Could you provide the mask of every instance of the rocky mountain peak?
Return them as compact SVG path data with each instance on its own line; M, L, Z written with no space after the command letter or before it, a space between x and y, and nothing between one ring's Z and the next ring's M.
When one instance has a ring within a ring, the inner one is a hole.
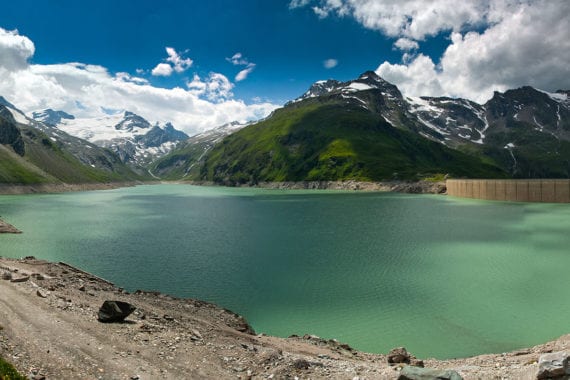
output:
M125 130L130 132L136 128L145 129L149 129L153 127L147 120L140 116L134 113L129 111L124 111L124 118L121 122L113 127L117 130Z
M46 124L46 125L55 126L61 123L62 119L72 120L76 118L74 116L63 111L58 111L51 109L46 109L42 111L33 112L31 117L35 120L40 121Z

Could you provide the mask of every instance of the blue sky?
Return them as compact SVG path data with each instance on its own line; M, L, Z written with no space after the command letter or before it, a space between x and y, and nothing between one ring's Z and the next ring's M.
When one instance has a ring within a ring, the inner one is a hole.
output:
M367 70L372 70L399 87L406 95L453 96L485 102L494 92L529 84L548 91L570 87L570 20L570 2L565 0L468 0L460 2L449 0L215 0L203 1L165 0L159 1L91 0L20 0L3 5L0 15L0 93L26 112L49 107L86 117L95 115L103 109L129 109L151 120L169 121L191 133L207 129L232 120L249 120L262 117L287 101L299 96L316 80L332 78L348 81Z
M169 45L193 60L193 66L183 73L164 78L154 78L147 74L142 76L159 86L181 85L195 73L203 76L211 72L219 72L232 79L241 69L224 60L238 52L256 65L254 71L234 89L235 96L250 102L255 96L281 104L298 96L313 82L320 79L334 78L348 80L367 70L374 70L382 61L400 62L401 54L392 48L393 39L374 31L368 30L352 19L339 17L319 19L310 8L289 9L289 1L277 0L236 1L226 0L192 1L70 1L66 0L50 1L19 0L7 6L0 13L0 26L9 30L16 29L33 40L37 48L32 62L42 64L80 62L101 65L114 72L128 72L134 75L137 69L150 70L165 57L165 47ZM336 59L339 65L328 70L322 65L325 59Z

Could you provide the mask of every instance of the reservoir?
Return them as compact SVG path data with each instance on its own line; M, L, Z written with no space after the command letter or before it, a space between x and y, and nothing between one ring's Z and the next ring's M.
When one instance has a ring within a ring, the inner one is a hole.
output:
M503 352L542 343L569 332L568 269L570 265L570 205L495 202L429 195L319 191L291 191L175 185L155 185L78 193L0 196L0 216L24 232L20 235L0 235L0 255L10 257L34 256L51 261L64 261L109 280L130 291L143 289L210 301L243 315L257 332L286 337L308 333L345 342L362 351L384 353L397 346L404 346L417 357L449 358Z

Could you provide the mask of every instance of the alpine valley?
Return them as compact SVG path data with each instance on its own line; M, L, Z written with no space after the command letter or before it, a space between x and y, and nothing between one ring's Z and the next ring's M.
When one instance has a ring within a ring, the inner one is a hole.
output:
M492 178L570 178L570 92L561 90L551 94L528 86L498 93L483 105L465 99L441 97L405 97L396 87L369 70L354 80L343 82L334 80L318 81L304 94L262 120L248 124L230 123L190 137L166 121L154 124L129 111L94 119L80 119L64 112L50 109L35 112L29 117L5 99L0 98L0 183L82 183L164 179L204 181L227 185L256 184L263 182L304 181L413 181L443 177Z

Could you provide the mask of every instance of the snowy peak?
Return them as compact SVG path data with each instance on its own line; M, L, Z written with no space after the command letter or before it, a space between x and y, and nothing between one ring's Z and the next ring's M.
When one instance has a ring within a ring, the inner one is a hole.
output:
M113 127L117 130L122 130L132 132L136 128L145 129L149 129L153 127L147 120L140 116L132 112L125 111L123 120L119 123Z
M305 94L304 94L298 99L304 99L316 97L324 95L329 93L337 88L340 84L342 83L336 80L331 79L327 80L321 80L314 83Z
M47 125L55 126L61 123L63 119L70 120L76 119L75 117L63 111L56 111L52 109L45 109L45 110L32 113L32 119L42 122Z
M366 71L357 78L358 79L342 82L333 79L325 80L321 80L316 82L300 97L291 102L295 103L306 99L329 95L340 94L346 95L371 90L379 90L382 96L386 96L394 98L402 98L402 95L396 86L386 81L375 73L374 71Z

